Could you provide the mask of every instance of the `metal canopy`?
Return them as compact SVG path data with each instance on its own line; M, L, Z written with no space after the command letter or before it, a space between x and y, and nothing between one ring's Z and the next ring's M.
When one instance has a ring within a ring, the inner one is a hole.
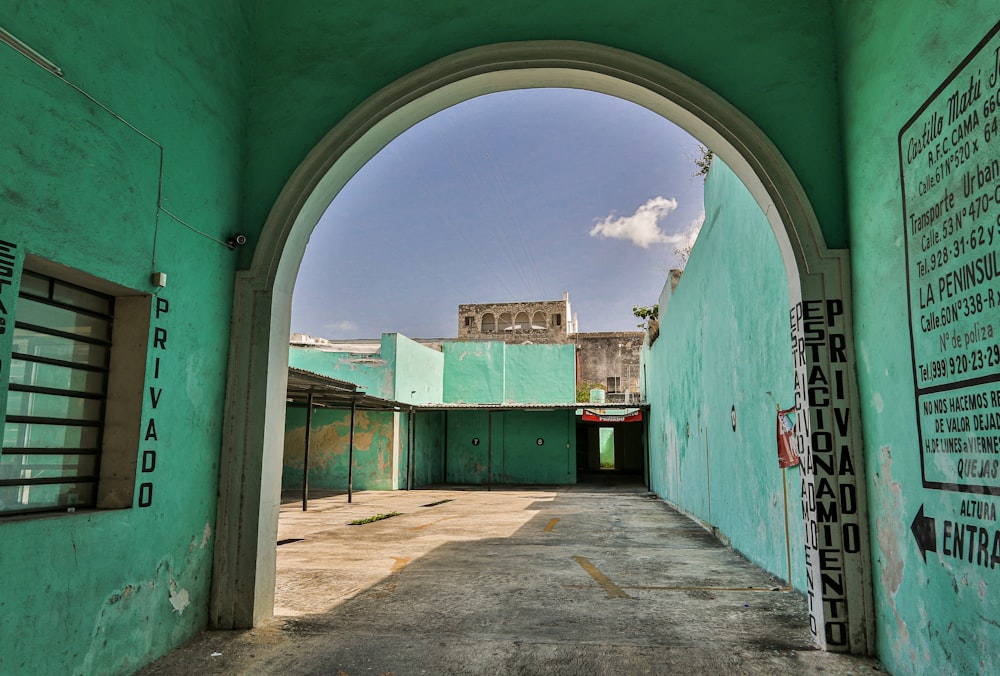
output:
M298 368L288 367L287 400L289 405L306 407L311 393L313 406L317 408L349 409L354 401L358 410L406 410L429 411L487 410L498 411L542 411L581 409L619 410L631 409L649 411L649 404L644 402L625 405L598 405L588 402L554 403L454 403L410 404L388 400L366 394L353 383L332 378Z
M351 408L352 402L356 403L356 408L367 410L394 410L399 408L399 404L366 394L353 383L335 379L301 369L289 367L286 399L289 405L306 407L311 393L313 407L324 408Z

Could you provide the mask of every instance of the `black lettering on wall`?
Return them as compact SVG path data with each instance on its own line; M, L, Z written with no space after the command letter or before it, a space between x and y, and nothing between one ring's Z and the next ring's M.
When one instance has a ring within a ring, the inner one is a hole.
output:
M920 460L923 485L928 488L1000 496L1000 472L974 465L984 453L1000 452L1000 429L989 418L1000 417L1000 401L991 396L1000 381L1000 153L1000 78L996 77L1000 50L1000 23L996 24L899 131L898 143L912 369L917 413L917 452Z
M842 300L803 301L789 311L796 379L796 438L802 460L801 493L804 514L808 588L810 599L810 628L818 639L820 630L828 645L845 647L848 641L849 579L846 566L849 557L861 553L861 530L857 522L859 509L853 450L852 413L847 384L849 376L846 366L849 362L845 305Z
M150 507L153 502L154 482L158 451L156 445L159 440L159 435L155 418L151 414L147 421L143 443L148 447L142 452L141 469L142 473L150 475L149 480L140 485L138 503L139 507ZM160 324L170 312L170 301L158 295L155 299L153 318L155 324L152 328L153 332L152 349L167 351L168 329ZM153 359L152 379L154 383L147 386L149 410L156 411L164 395L164 388L158 384L161 376L161 356L157 355Z

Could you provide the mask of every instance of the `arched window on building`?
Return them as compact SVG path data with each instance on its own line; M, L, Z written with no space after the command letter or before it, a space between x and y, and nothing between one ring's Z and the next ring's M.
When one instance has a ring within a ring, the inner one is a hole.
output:
M512 331L514 327L513 326L513 322L511 314L507 312L500 314L498 325L498 331Z
M531 326L532 330L542 330L546 329L546 314L540 311L536 311L532 317Z
M514 322L514 330L527 330L530 325L530 321L528 313L523 311L517 313Z
M481 332L496 332L496 319L494 314L490 312L482 314L481 327Z

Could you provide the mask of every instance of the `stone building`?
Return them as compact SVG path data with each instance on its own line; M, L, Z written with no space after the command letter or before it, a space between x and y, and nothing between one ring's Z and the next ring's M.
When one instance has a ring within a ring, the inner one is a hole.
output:
M606 400L610 403L629 403L639 399L639 355L644 333L637 331L580 333L578 319L572 311L568 292L564 292L562 300L472 304L460 304L458 308L458 340L497 340L512 344L535 343L575 343L577 347L577 386L587 384L606 388Z
M564 292L562 300L472 304L460 304L458 310L458 339L473 340L479 339L498 340L509 343L564 343L572 340L571 336L577 332L577 321L572 312L568 292Z
M577 333L574 338L577 348L577 380L578 386L583 384L602 385L606 388L606 403L636 403L640 398L640 355L644 333L637 331Z
M508 4L432 0L419 12L376 12L369 2L5 2L0 50L5 95L0 158L0 406L12 438L3 450L1 673L130 673L209 626L232 630L268 623L274 607L290 309L298 262L324 209L364 163L416 122L475 96L532 87L577 87L633 101L679 124L733 169L734 181L719 181L717 205L748 187L761 238L733 243L749 210L714 229L716 243L690 262L644 380L651 394L649 452L652 489L731 542L776 545L759 563L808 596L809 630L819 648L875 655L891 674L1000 673L996 551L1000 477L983 471L990 434L939 431L947 424L965 427L1000 414L998 403L986 395L1000 385L995 337L976 345L962 344L984 328L1000 326L1000 305L984 303L982 311L954 318L954 303L984 298L996 280L965 275L963 295L922 308L921 293L976 270L1000 245L996 240L972 250L970 231L995 221L1000 31L996 1L591 3L587 12L564 0L530 11ZM796 439L804 462L779 472L772 448L775 403L796 405ZM663 634L654 622L631 624L628 639L647 643ZM960 216L966 229L925 251L919 237L955 227ZM469 218L467 234L476 239L498 234ZM945 267L930 269L925 258L952 250ZM948 401L974 402L976 410L939 411ZM764 363L762 345L776 345L782 356ZM537 241L556 233L540 218ZM942 373L939 366L954 358L961 371ZM38 383L26 376L46 370L52 376ZM761 256L765 240L781 260ZM339 279L330 294L353 292ZM84 332L68 338L67 318Z

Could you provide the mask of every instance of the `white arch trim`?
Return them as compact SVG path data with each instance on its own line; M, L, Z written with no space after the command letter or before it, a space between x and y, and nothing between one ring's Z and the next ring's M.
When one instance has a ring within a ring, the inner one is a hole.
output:
M235 290L222 454L211 620L216 627L250 627L271 616L273 606L276 532L279 501L291 294L309 236L330 202L362 165L409 127L441 110L474 97L505 90L548 87L579 88L619 97L643 106L676 123L711 148L743 181L767 215L783 258L792 307L801 302L806 286L812 298L832 295L845 300L849 327L849 277L846 252L827 250L814 213L796 176L775 146L755 124L716 93L678 71L635 54L600 45L563 41L538 41L483 46L451 55L421 68L378 91L338 123L305 158L287 182L266 219L249 270L238 272Z
M741 178L769 218L785 262L790 290L797 286L798 274L828 255L815 215L796 176L773 143L754 123L719 95L680 72L644 57L610 47L569 41L542 41L497 44L468 50L438 60L386 86L350 113L315 146L289 179L268 216L249 271L253 278L269 286L292 287L310 233L336 194L371 157L411 126L443 109L481 95L517 89L557 87L583 89L618 97L648 108L680 126L709 147Z

